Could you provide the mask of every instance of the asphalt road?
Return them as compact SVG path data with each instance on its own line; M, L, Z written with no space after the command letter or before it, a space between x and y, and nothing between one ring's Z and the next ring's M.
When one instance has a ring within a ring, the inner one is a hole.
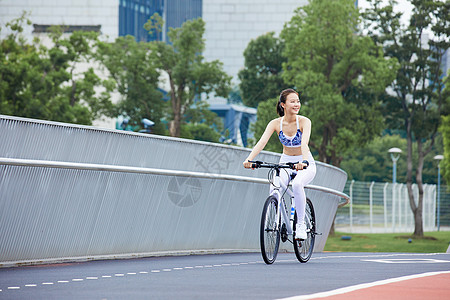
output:
M428 272L450 270L450 254L350 253L315 253L308 263L302 264L297 261L293 253L280 253L274 265L265 265L259 253L203 255L162 257L121 260L114 260L8 268L0 269L0 299L212 299L276 299L327 291L363 283Z

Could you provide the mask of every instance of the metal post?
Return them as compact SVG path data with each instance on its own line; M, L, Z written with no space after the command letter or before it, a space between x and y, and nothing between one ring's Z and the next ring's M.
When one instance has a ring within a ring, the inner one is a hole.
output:
M352 207L353 201L353 187L355 180L352 180L350 186L350 192L349 190L350 196L350 204L349 202L350 208L349 206L350 214L350 232L353 232L352 228L353 226L353 211Z
M383 190L383 198L384 214L384 222L385 232L387 229L387 200L386 202L387 195L386 190L389 184L390 183L385 183Z
M438 183L437 190L438 188L437 195L437 229L439 232L440 228L440 163L444 158L444 156L442 155L437 155L433 157L435 158L434 159L438 161Z
M370 186L369 195L369 215L370 227L370 231L373 232L373 186L375 182L373 181L372 181Z
M440 231L440 162L438 165L438 181L437 190L438 188L437 195L437 230Z
M395 205L395 193L396 183L393 183L392 186L392 231L395 232L395 216L396 212Z

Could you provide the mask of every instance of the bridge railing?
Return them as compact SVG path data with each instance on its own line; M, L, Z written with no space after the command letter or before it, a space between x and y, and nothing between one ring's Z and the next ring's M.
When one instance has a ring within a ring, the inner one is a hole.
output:
M259 221L263 202L269 191L265 172L244 170L242 163L250 149L173 138L5 116L0 116L0 228L0 264L6 265L54 260L92 259L110 257L153 255L169 251L180 253L210 251L257 251L259 246ZM307 196L313 199L316 209L319 231L325 234L317 238L316 251L322 251L337 207L347 196L341 192L347 179L344 171L318 162L318 174L307 190ZM264 152L258 158L267 161L278 161L279 154Z

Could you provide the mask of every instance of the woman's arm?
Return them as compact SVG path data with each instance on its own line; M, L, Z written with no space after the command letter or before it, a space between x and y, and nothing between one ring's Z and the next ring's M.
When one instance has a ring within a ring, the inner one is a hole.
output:
M275 120L272 120L267 126L263 134L257 144L256 144L251 152L247 158L243 163L244 167L247 168L251 168L252 163L247 162L252 160L263 150L273 133L276 129L276 124Z
M306 156L309 152L309 143L311 132L311 122L309 118L303 117L302 124L302 132L301 151L302 155L306 158Z

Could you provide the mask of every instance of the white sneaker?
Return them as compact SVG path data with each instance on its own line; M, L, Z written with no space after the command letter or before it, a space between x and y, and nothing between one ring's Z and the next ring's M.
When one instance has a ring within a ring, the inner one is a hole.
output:
M303 222L304 223L297 223L296 228L295 239L299 239L303 240L307 239L306 226L307 225Z

